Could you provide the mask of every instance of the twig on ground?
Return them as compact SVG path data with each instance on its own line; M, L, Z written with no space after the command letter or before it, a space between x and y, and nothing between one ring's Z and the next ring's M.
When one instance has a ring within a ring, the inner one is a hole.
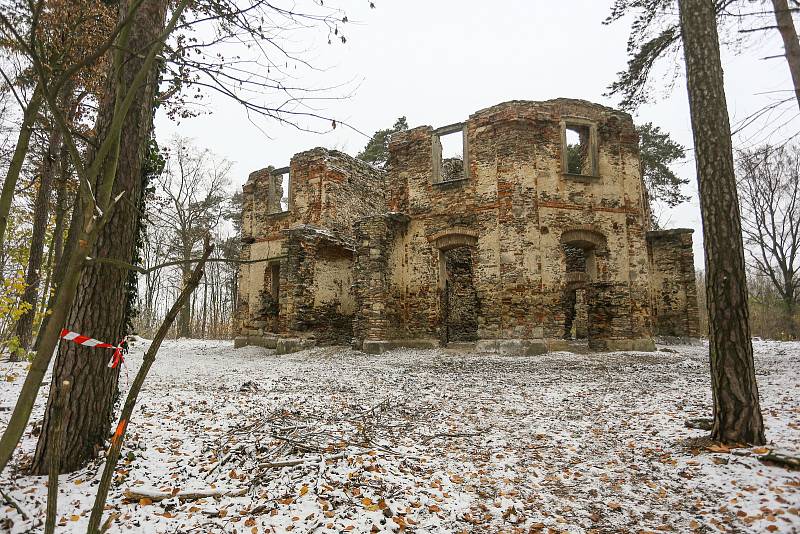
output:
M148 499L154 502L172 498L176 498L181 501L195 500L205 498L234 497L242 496L246 494L248 488L219 489L197 490L192 490L180 491L176 493L158 490L153 488L139 487L141 488L129 488L125 490L124 494L127 499L132 500Z
M470 437L480 436L485 432L475 432L473 433L439 433L428 436L423 437L421 441L423 443L428 443L428 442L438 438L447 438Z
M265 463L259 465L260 468L265 469L270 469L295 466L307 463L331 460L336 460L344 458L348 456L346 452L325 457L324 455L317 457L299 458ZM355 454L364 454L363 452L361 453L352 453Z
M758 458L762 463L784 467L791 470L800 470L800 456L796 456L771 450L769 453L759 456Z
M0 488L0 494L3 498L5 502L15 509L25 521L29 521L29 517L25 511L7 494Z

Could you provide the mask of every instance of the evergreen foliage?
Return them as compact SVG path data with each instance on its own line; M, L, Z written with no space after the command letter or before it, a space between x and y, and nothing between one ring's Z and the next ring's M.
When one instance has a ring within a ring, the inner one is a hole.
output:
M691 198L681 193L681 187L689 183L689 180L681 178L672 171L669 165L686 157L685 147L672 139L668 133L649 122L637 127L637 131L640 137L640 150L641 172L651 201L661 202L671 207L675 206Z
M391 134L408 129L408 124L405 116L401 116L390 129L377 130L365 147L356 157L377 167L384 167L388 158L388 144Z

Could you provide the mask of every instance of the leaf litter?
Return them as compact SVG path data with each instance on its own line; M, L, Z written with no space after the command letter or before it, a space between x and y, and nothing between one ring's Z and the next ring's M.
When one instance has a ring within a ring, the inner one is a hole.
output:
M179 340L165 343L139 399L105 512L117 514L110 532L342 533L435 532L792 532L800 529L800 473L761 463L758 456L774 449L800 451L800 343L756 342L756 365L769 445L764 448L734 448L708 442L705 431L685 427L686 420L709 417L710 395L706 346L674 346L656 353L550 354L527 358L437 350L397 350L375 357L339 347L319 348L282 356L256 346L234 350L228 341ZM0 477L0 487L29 518L0 499L0 529L15 533L42 530L47 480L10 469ZM58 532L85 532L102 462L102 457L85 469L60 477ZM0 429L4 428L20 386L18 381L5 384L0 393ZM36 437L28 432L15 459L22 466L35 448ZM138 342L127 360L132 372L139 364L147 341ZM24 364L2 363L0 375L25 374ZM42 419L44 395L36 405L32 426Z

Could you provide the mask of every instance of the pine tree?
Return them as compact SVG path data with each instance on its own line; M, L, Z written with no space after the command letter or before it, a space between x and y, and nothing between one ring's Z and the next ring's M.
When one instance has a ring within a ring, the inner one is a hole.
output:
M356 157L377 167L384 167L388 158L388 144L391 134L408 129L408 124L405 116L397 119L392 128L376 131L373 136L362 151Z

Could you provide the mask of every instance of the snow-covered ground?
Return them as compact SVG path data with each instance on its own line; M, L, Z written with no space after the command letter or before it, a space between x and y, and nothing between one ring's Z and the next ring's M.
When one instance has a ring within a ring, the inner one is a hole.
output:
M404 350L373 357L341 348L316 349L281 357L256 347L234 350L230 342L180 341L164 344L135 411L107 513L120 512L111 532L242 532L421 532L799 532L800 528L800 473L763 465L756 457L760 450L709 451L701 439L706 432L685 428L686 419L709 416L710 395L706 347L663 347L657 353L553 354L529 357ZM756 342L757 371L769 446L800 452L800 343ZM10 472L0 475L0 487L29 515L27 522L0 498L0 528L16 533L42 530L46 479ZM57 532L85 532L98 475L98 464L61 478ZM25 364L0 363L0 431L4 428L23 378ZM161 501L126 499L125 490L140 492L214 490L238 495L185 501L174 497ZM147 343L141 343L127 359L131 380ZM33 451L36 439L27 433L17 463ZM43 397L31 419L42 419ZM269 464L294 459L285 468Z

